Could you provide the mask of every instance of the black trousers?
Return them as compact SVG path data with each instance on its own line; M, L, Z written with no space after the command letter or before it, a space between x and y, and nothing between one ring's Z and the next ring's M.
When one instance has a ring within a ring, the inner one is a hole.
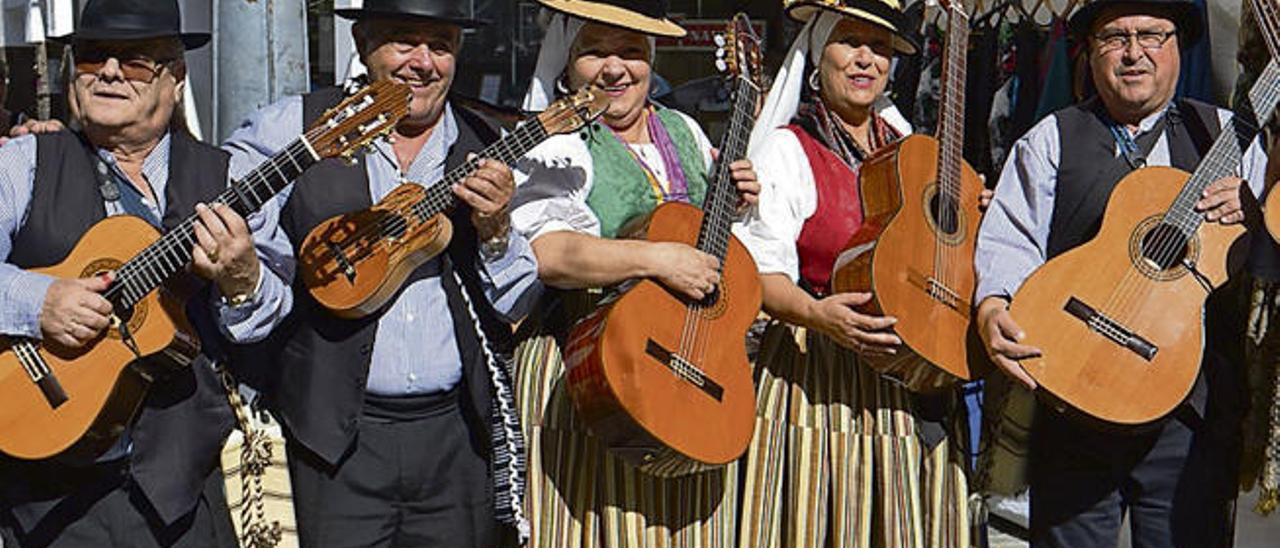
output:
M194 511L170 524L162 523L141 492L121 469L101 468L98 473L90 472L76 479L76 488L64 498L30 531L22 531L11 517L6 515L0 530L4 548L233 548L237 545L226 502L222 476L218 471L211 473ZM39 478L34 481L57 481L59 478Z
M300 544L305 548L369 547L440 548L488 548L496 542L497 534L493 514L489 466L478 439L472 434L459 408L456 390L446 395L408 398L367 398L354 447L334 469L298 444L291 442L288 450Z
M1230 428L1212 429L1185 405L1156 431L1136 435L1100 432L1075 423L1041 406L1031 447L1031 530L1033 547L1091 548L1116 546L1124 513L1129 513L1132 540L1134 548L1213 548L1231 545L1238 455Z

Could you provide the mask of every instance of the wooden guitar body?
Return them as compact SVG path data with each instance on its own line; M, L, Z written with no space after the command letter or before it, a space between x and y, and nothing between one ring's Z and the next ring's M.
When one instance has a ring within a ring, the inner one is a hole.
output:
M358 318L372 313L384 306L398 291L411 273L446 248L452 236L452 224L442 213L421 221L411 213L406 213L410 205L421 201L425 195L425 188L417 184L402 184L371 208L330 218L313 229L308 235L302 247L303 252L298 261L300 273L315 299L339 317Z
M1118 184L1108 203L1101 230L1094 240L1060 255L1038 269L1026 280L1012 301L1011 315L1027 335L1023 343L1040 348L1044 356L1020 362L1051 402L1063 409L1116 425L1135 426L1150 423L1168 414L1187 397L1197 377L1203 350L1203 307L1211 289L1221 286L1242 264L1247 251L1244 227L1203 222L1186 248L1186 259L1195 266L1194 272L1181 261L1167 269L1143 257L1143 240L1153 234L1169 204L1176 198L1190 174L1169 167L1149 167L1133 172Z
M859 185L864 215L862 228L852 236L833 271L832 288L834 292L871 292L874 298L862 308L867 314L895 316L899 322L893 327L905 346L895 357L864 360L871 366L917 392L934 392L972 378L968 359L971 300L976 285L972 258L981 217L978 207L982 181L968 164L962 164L958 204L942 219L936 213L939 201L938 172L938 141L929 136L914 135L882 149L861 166ZM948 258L945 268L935 269L940 257Z
M113 444L138 408L157 366L187 366L199 352L199 341L187 321L181 302L164 290L150 293L135 306L130 317L119 319L126 324L142 360L124 342L119 327L108 328L98 340L83 348L72 350L45 341L39 353L65 392L67 400L54 404L33 382L7 339L0 347L0 432L0 451L17 458L35 460L59 455L70 460L91 459ZM116 269L161 236L148 222L133 216L113 216L99 222L86 232L67 258L60 264L32 271L62 278L83 278Z
M618 455L648 473L661 476L682 475L721 466L738 459L746 450L755 426L755 399L751 368L746 356L745 336L761 305L761 288L754 262L742 244L733 238L729 244L717 301L705 309L689 307L687 302L652 280L639 281L611 302L607 303L572 328L565 350L569 394L589 428ZM658 207L636 235L655 241L671 241L695 245L704 213L696 207L685 203L667 203ZM682 334L687 333L689 314L701 315L704 344L694 349L682 348Z
M1280 243L1280 192L1273 191L1268 193L1267 197L1263 206L1265 227L1273 239Z

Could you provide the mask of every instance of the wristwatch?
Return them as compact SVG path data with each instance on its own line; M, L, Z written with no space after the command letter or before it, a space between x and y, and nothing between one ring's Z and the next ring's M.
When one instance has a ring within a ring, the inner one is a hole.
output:
M480 243L480 251L483 258L487 261L492 261L501 257L506 254L509 244L509 239L510 229L499 232L499 235L493 237Z

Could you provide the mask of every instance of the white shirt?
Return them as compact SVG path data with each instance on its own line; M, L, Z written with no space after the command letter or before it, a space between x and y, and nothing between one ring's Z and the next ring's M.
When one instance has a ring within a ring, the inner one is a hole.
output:
M594 163L583 135L571 134L552 137L528 153L516 166L514 174L518 189L511 214L513 228L531 241L544 234L557 231L572 231L600 237L600 220L586 203L594 184ZM668 173L655 144L632 144L628 146L647 164L664 188L669 188ZM712 145L696 121L683 113L677 112L692 134L709 172L712 164L711 151Z

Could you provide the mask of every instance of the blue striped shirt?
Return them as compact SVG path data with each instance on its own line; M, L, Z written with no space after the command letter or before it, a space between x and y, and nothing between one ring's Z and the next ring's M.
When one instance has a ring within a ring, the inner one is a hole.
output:
M451 389L461 381L461 361L440 276L441 261L435 258L424 266L430 274L408 285L389 306L377 325L366 391L381 395L429 394ZM238 309L219 307L223 330L236 342L251 342L263 339L293 307L292 282L296 266L292 245L277 222L293 187L289 187L248 219L264 269L260 287L253 303ZM447 105L441 120L403 176L394 151L384 140L375 144L376 152L363 156L372 200L376 203L403 182L431 185L443 178L448 150L457 138L458 130L451 107ZM234 178L242 175L296 138L303 131L303 113L301 97L289 97L256 112L222 146L232 154L231 173ZM535 259L528 241L513 231L506 254L488 261L478 256L476 266L487 296L499 313L511 321L525 315L540 292Z

